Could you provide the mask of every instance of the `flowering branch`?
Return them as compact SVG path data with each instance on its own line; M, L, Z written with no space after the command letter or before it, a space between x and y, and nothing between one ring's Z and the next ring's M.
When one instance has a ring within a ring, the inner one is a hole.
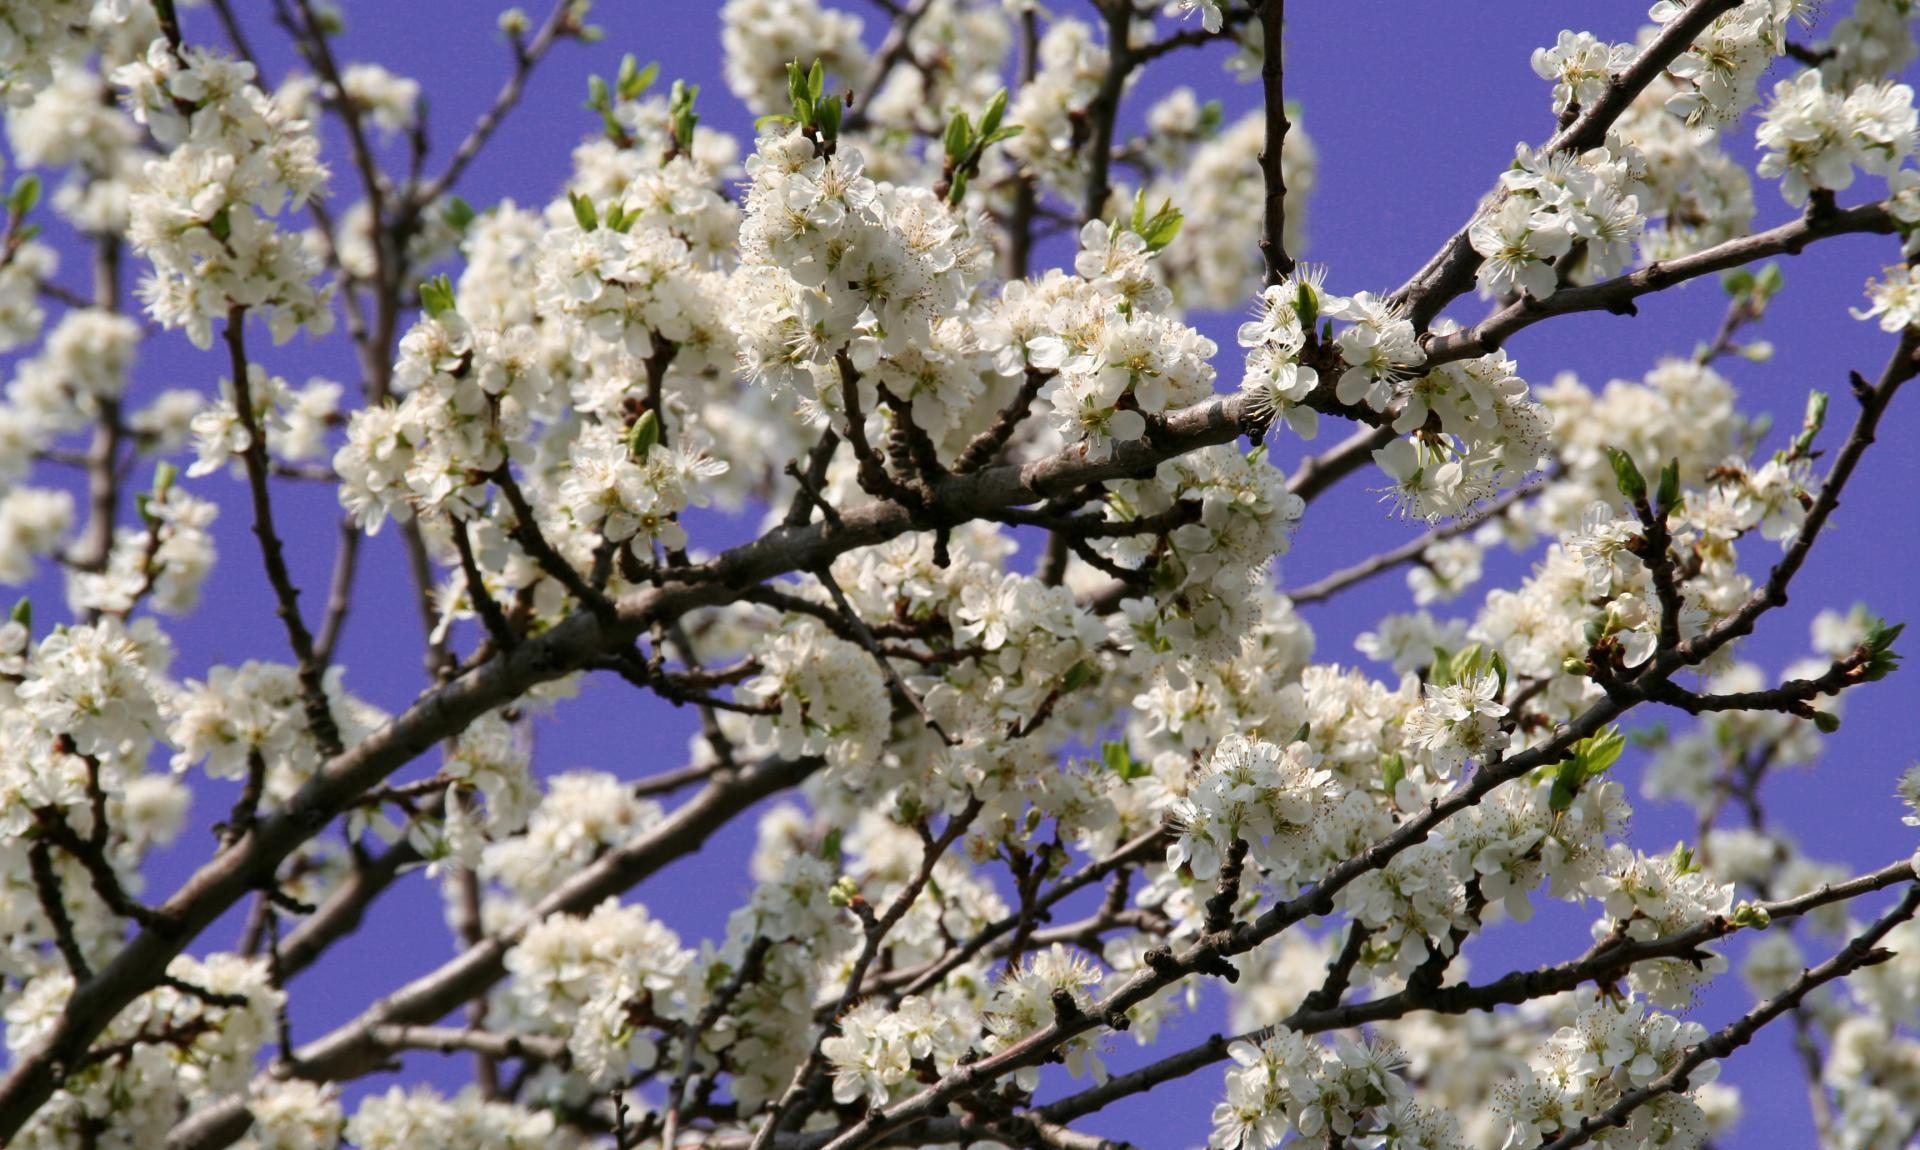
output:
M1524 295L1473 326L1456 332L1428 336L1424 342L1428 366L1468 359L1498 350L1511 335L1553 316L1599 310L1630 316L1635 310L1634 300L1695 278L1778 255L1797 255L1812 242L1838 235L1863 233L1888 234L1897 229L1885 203L1874 203L1813 217L1802 217L1766 231L1728 241L1669 260L1659 260L1626 275L1588 285L1563 288L1544 300Z
M1602 143L1608 130L1638 97L1714 21L1736 7L1740 0L1694 0L1641 50L1629 68L1608 80L1604 95L1583 110L1575 120L1557 132L1542 150L1548 154L1563 152L1578 153ZM1391 301L1406 306L1416 328L1424 331L1434 317L1469 287L1481 261L1469 240L1472 219L1444 244L1428 263L1392 295ZM1475 221L1490 208L1475 213Z
M1368 1002L1339 1006L1323 994L1333 978L1278 1024L1231 1037L1214 1036L1196 1046L1037 1109L1052 1120L1066 1121L1099 1111L1114 1102L1228 1059L1228 1047L1235 1042L1259 1042L1279 1028L1307 1034L1354 1028L1420 1013L1467 1014L1534 1000L1592 983L1604 985L1619 981L1634 965L1665 958L1700 956L1702 945L1760 923L1783 923L1817 909L1915 881L1913 863L1907 859L1840 883L1828 884L1792 898L1751 905L1745 920L1718 916L1675 935L1640 942L1612 936L1576 960L1531 971L1518 971L1488 983L1406 989ZM1356 936L1352 931L1333 969L1343 964Z
M1625 1124L1635 1111L1661 1095L1687 1089L1690 1076L1706 1063L1724 1057L1748 1043L1763 1026L1796 1007L1814 989L1864 968L1887 961L1893 954L1875 945L1891 930L1920 912L1920 884L1914 885L1894 908L1852 939L1846 947L1821 964L1803 973L1785 990L1691 1048L1674 1067L1643 1087L1630 1091L1597 1117L1582 1120L1579 1125L1544 1145L1541 1150L1574 1150L1605 1130Z

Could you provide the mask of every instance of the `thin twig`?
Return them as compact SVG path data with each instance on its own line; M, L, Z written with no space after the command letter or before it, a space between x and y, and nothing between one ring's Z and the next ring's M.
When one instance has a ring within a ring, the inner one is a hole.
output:
M873 658L892 691L918 715L924 726L950 747L957 743L928 712L922 699L904 680L881 649L876 638L853 607L829 568L824 566L813 571L816 579L827 589L847 626L858 642Z
M253 531L258 540L263 562L295 659L308 725L324 758L336 757L342 750L341 736L331 710L324 683L324 668L317 658L315 644L298 608L299 591L293 582L285 558L283 544L276 529L268 484L269 462L267 440L254 408L244 336L245 307L237 304L229 309L224 336L229 350L235 413L248 439L240 453L247 476L254 517Z
M1283 47L1284 35L1284 0L1263 0L1260 10L1264 59L1261 68L1264 108L1264 141L1260 159L1264 188L1263 230L1260 244L1268 285L1277 284L1294 272L1294 262L1285 247L1286 193L1283 163L1283 147L1290 125L1285 108Z

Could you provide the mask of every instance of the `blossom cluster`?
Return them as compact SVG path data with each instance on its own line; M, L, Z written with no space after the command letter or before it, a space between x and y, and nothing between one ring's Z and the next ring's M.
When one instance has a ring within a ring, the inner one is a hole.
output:
M1301 1140L1364 1138L1371 1144L1401 1150L1447 1150L1464 1146L1453 1118L1413 1102L1411 1089L1403 1076L1405 1056L1388 1043L1359 1043L1340 1036L1330 1048L1283 1027L1259 1043L1235 1042L1229 1052L1237 1066L1227 1074L1227 1098L1215 1108L1210 1146L1225 1150L1265 1150L1289 1141L1295 1134Z
M198 48L179 49L157 38L143 56L113 73L133 115L168 153L148 163L129 199L129 239L155 268L140 290L152 316L164 326L183 328L198 347L210 346L213 323L249 309L267 316L277 342L304 328L324 334L334 321L325 292L313 286L320 264L298 237L279 228L272 218L289 207L297 209L320 191L328 175L306 122L291 117L254 84L254 67Z

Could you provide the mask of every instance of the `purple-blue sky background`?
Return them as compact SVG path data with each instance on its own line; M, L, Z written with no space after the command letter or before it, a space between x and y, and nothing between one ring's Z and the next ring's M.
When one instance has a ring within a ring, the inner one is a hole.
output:
M1527 56L1573 19L1607 40L1628 40L1646 17L1646 0L1601 0L1576 6L1485 0L1472 6L1401 3L1294 4L1289 12L1287 90L1321 157L1305 256L1330 265L1333 291L1384 290L1398 283L1462 222L1522 140L1538 142L1552 131L1547 85L1532 74ZM587 72L612 76L624 51L700 86L703 124L735 131L750 148L751 122L721 80L718 2L604 2L593 17L607 32L599 45L561 44L535 75L523 101L457 189L479 209L502 199L543 203L565 180L570 149L595 129L581 105ZM1807 625L1819 608L1862 601L1895 620L1912 615L1920 454L1913 442L1920 396L1903 396L1786 607L1770 616L1744 653L1773 673L1807 651ZM1819 769L1776 777L1765 790L1776 816L1813 856L1865 869L1911 853L1916 842L1890 795L1896 776L1916 755L1909 715L1920 701L1911 671L1856 693ZM1847 315L1866 276L1898 255L1887 237L1840 237L1785 263L1787 287L1758 333L1778 349L1768 365L1727 364L1749 411L1767 410L1790 429L1813 387L1835 394L1830 445L1852 415L1845 373L1877 374L1893 340ZM468 0L348 1L342 61L373 61L420 80L430 99L434 171L496 91L509 63L493 22L502 5ZM454 953L435 886L416 875L378 904L362 930L292 985L295 1040L309 1040ZM1507 345L1525 377L1540 384L1569 369L1591 384L1640 376L1662 352L1684 353L1711 334L1726 299L1711 278L1642 302L1640 317L1576 316L1526 330ZM587 766L635 778L682 765L695 718L612 680L596 680L539 724L535 763L545 772ZM242 485L212 476L194 490L222 503L221 559L196 617L172 626L181 677L251 658L286 659L285 643L250 535ZM424 685L419 624L398 544L390 533L371 541L341 652L351 689L396 712ZM637 896L691 942L718 935L727 912L745 896L752 822L740 821L641 889ZM1314 502L1283 568L1282 585L1297 585L1410 537L1420 525L1388 519L1361 476ZM1724 1076L1743 1088L1747 1118L1725 1147L1812 1145L1805 1095L1783 1033L1769 1030ZM1202 1144L1221 1081L1217 1067L1127 1103L1084 1125L1153 1148ZM276 505L308 611L318 611L336 538L337 509L328 488L281 483ZM1540 905L1543 913L1528 928L1500 927L1469 951L1479 973L1567 957L1583 948L1592 911ZM1154 99L1181 82L1225 103L1230 119L1255 105L1259 91L1224 74L1219 49L1170 56L1128 96L1122 124L1138 125ZM1352 637L1409 600L1397 573L1304 613L1317 630L1318 658L1353 663ZM144 348L133 400L176 385L211 389L225 369L223 357L165 335ZM255 357L288 379L356 379L344 335L272 349L258 333ZM232 801L216 787L201 787L190 831L150 867L151 895L169 893L210 851L204 830ZM1689 811L1638 799L1636 760L1622 768L1639 809L1633 839L1651 849L1693 834ZM261 4L238 5L272 84L294 64L293 53ZM736 522L705 514L691 520L695 546L720 547L750 532L758 512ZM1749 1004L1731 975L1703 999L1693 1017L1717 1026ZM467 1059L413 1056L404 1075L456 1087L468 1076ZM1224 1026L1216 1001L1161 1036L1163 1054ZM1197 321L1220 344L1223 385L1237 381L1236 314ZM351 203L355 181L337 131L327 127L335 198ZM1792 217L1773 183L1756 185L1760 229ZM1481 590L1515 579L1529 559L1493 555ZM184 13L190 40L220 42L207 12ZM884 27L880 8L847 0L875 40ZM1277 436L1274 458L1289 470L1303 449L1297 438ZM1750 126L1732 133L1729 151L1753 159ZM1143 1057L1126 1039L1110 1052L1116 1069ZM36 594L45 616L61 596L45 579ZM1747 548L1750 565L1769 562L1773 549L1757 539ZM1863 180L1842 203L1878 195L1879 181ZM230 946L237 920L208 935L210 946ZM86 264L74 252L64 278L77 284ZM1481 305L1469 297L1452 314L1470 320ZM1478 590L1453 606L1468 615Z

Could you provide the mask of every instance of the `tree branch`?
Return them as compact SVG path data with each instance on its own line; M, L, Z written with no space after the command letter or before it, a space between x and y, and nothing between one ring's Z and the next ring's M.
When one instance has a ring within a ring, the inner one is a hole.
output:
M236 416L249 439L240 454L247 476L254 517L253 531L258 540L265 569L296 661L308 726L324 758L334 758L342 752L341 736L326 695L323 666L316 658L315 644L298 608L299 591L293 582L285 560L283 545L276 529L268 484L269 462L267 440L254 408L244 336L244 305L231 306L225 326L225 340L229 351Z
M670 862L697 849L715 830L766 796L795 785L823 765L819 759L770 760L735 774L719 774L702 791L650 830L613 849L557 887L507 927L429 973L382 997L359 1016L298 1050L293 1073L314 1081L345 1081L368 1073L382 1065L385 1049L376 1039L377 1028L390 1025L428 1025L481 993L505 975L504 955L529 928L553 914L583 914L607 897L630 888ZM244 1096L209 1106L175 1130L173 1145L211 1150L244 1133ZM232 1130L239 1128L224 1142L215 1135ZM526 643L515 654L519 658L534 645Z
M1263 0L1260 10L1262 29L1263 58L1261 72L1264 108L1264 145L1260 157L1264 188L1263 232L1260 247L1266 267L1266 282L1270 285L1278 284L1294 271L1294 261L1286 249L1284 236L1286 219L1283 147L1290 126L1284 101L1284 0Z
M1785 990L1688 1050L1673 1068L1646 1085L1628 1092L1599 1116L1585 1119L1576 1127L1544 1145L1540 1150L1573 1150L1601 1132L1625 1124L1640 1107L1662 1095L1687 1090L1690 1076L1706 1062L1725 1057L1748 1043L1763 1026L1795 1007L1814 989L1892 957L1892 953L1876 945L1888 932L1920 911L1920 884L1915 884L1892 910L1883 916L1826 961L1804 973Z
M1561 288L1545 300L1524 295L1470 328L1443 335L1429 335L1425 342L1427 368L1496 351L1514 334L1541 321L1558 315L1601 310L1619 314L1634 314L1636 299L1699 277L1777 255L1797 255L1810 243L1837 235L1861 233L1892 234L1897 225L1883 203L1873 203L1828 214L1803 217L1764 232L1738 238L1671 260L1657 261L1631 273L1590 285Z
M1542 150L1548 153L1569 152L1576 154L1601 144L1611 126L1639 96L1715 19L1736 7L1740 0L1697 0L1667 25L1644 48L1625 72L1609 81L1606 92L1552 138ZM1482 259L1473 250L1468 236L1473 223L1486 211L1494 210L1491 203L1479 209L1418 272L1388 298L1390 303L1405 305L1417 330L1425 330L1435 316L1469 287Z

